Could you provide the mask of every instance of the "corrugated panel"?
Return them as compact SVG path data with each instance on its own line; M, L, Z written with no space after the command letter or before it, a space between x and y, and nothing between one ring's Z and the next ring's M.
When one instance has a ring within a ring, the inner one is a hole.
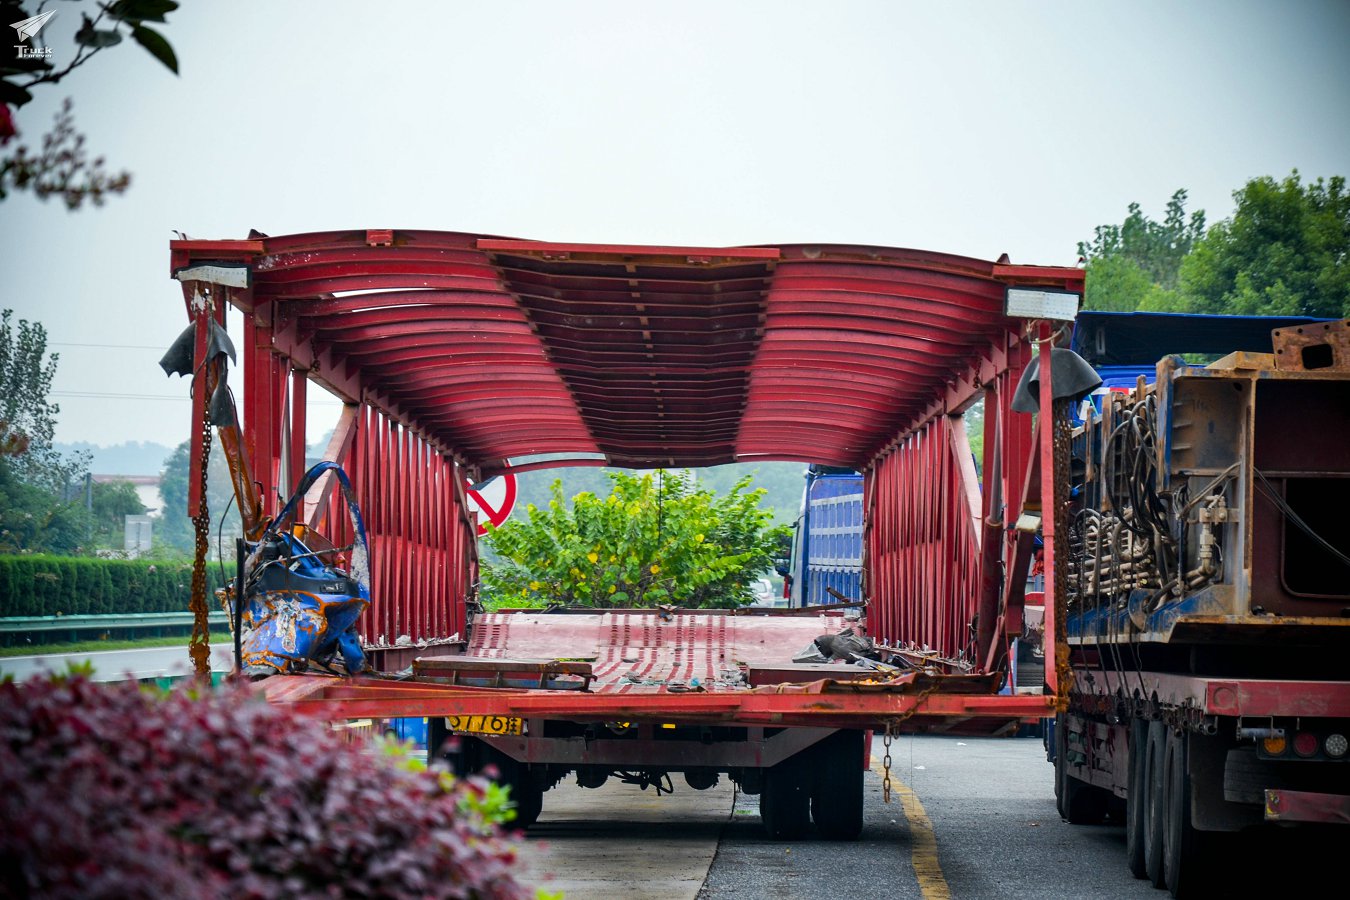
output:
M333 232L238 241L174 241L175 264L235 257L249 261L254 285L233 300L252 313L256 337L351 400L363 400L484 474L548 457L634 467L707 466L740 461L799 460L861 469L945 405L973 396L981 368L995 367L1020 327L1002 316L1003 289L1013 281L1080 287L1081 272L1071 269L1036 269L913 250L832 245L714 248L547 244L456 233L394 230Z

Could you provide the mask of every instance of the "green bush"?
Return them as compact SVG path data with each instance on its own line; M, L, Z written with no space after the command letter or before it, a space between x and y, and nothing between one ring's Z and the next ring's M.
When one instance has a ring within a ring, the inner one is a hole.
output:
M613 487L606 498L585 491L572 498L571 509L562 494L561 481L554 481L546 510L529 504L526 518L517 517L498 528L490 528L485 542L495 554L481 568L484 601L490 606L538 606L551 603L602 608L639 607L672 604L688 608L732 608L753 602L753 579L769 568L786 528L772 526L772 511L759 508L764 489L749 490L750 478L739 479L728 493L718 495L700 487L689 473L665 471L658 482L651 474L607 473Z
M192 575L190 563L158 560L127 560L41 555L0 555L0 617L95 614L108 615L184 611L189 608ZM219 565L207 564L208 605L215 608L214 591L223 584ZM233 570L225 570L224 579L233 577Z

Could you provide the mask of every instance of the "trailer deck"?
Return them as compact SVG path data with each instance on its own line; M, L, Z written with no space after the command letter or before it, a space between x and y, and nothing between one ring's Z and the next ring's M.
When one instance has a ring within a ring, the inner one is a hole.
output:
M400 671L418 657L462 652L476 571L475 532L462 487L506 470L579 465L693 467L777 460L815 462L866 472L865 591L874 637L968 661L978 673L1004 669L1008 640L1019 635L1029 546L1007 527L1004 507L1040 493L1038 471L1049 468L1049 435L1033 439L1029 417L1012 415L1008 406L1037 336L1004 310L1010 289L1074 296L1082 291L1082 269L1011 264L909 249L835 244L789 244L717 248L558 243L449 232L369 229L241 239L172 241L170 264L194 323L224 323L226 306L242 311L244 449L268 518L304 469L306 386L315 382L348 403L323 457L349 471L365 516L371 555L371 605L358 627L377 668ZM303 521L341 545L350 541L331 483L320 483L305 497ZM986 404L982 494L959 413L982 398ZM208 391L200 373L194 388L192 466L201 466ZM201 504L194 468L188 510L196 516Z

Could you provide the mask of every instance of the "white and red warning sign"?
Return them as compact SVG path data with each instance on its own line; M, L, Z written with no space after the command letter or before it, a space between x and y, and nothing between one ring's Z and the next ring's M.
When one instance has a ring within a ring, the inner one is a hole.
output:
M487 533L487 522L499 527L508 518L514 506L517 495L517 482L514 474L507 473L492 479L477 490L473 490L470 482L466 479L465 486L468 503L471 510L478 513L478 525L477 532L480 537Z

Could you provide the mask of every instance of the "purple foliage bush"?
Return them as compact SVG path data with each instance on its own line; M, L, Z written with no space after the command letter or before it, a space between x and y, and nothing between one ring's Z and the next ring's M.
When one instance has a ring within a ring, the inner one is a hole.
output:
M520 899L534 895L512 877L518 844L478 814L488 782L466 778L447 787L435 773L406 771L339 738L321 724L258 700L246 687L155 692L130 683L98 684L79 676L0 684L0 897L106 898L323 897Z

